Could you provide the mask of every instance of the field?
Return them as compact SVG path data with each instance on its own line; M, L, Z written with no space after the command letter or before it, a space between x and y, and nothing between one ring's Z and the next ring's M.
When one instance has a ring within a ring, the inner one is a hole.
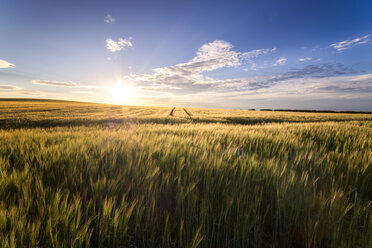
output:
M178 108L133 107L73 102L34 100L0 100L0 247L372 247L372 114L314 113Z

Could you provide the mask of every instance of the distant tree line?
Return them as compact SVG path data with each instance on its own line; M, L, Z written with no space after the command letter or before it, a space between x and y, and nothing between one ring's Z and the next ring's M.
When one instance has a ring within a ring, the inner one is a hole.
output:
M364 111L342 111L324 110L315 110L297 109L261 109L258 111L275 111L292 112L306 112L323 113L339 113L364 114L372 114L372 112ZM257 109L249 109L248 110L254 111Z

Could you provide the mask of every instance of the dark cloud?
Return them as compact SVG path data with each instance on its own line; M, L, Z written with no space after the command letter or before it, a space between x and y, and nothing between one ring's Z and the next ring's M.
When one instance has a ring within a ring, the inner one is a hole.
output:
M264 77L260 79L244 78L221 80L207 80L201 83L194 79L187 78L184 82L181 77L176 80L167 81L181 88L178 90L190 89L196 92L200 90L215 89L223 91L255 90L266 88L269 88L277 84L285 81L297 79L312 78L318 79L323 78L338 76L348 75L356 73L356 71L341 64L326 63L319 65L308 65L302 68L293 69L283 73Z
M329 86L319 87L314 90L314 92L346 92L344 93L350 92L369 93L371 93L372 91L372 85L368 86L369 85L357 86L349 86L343 87L335 85L331 85Z
M226 84L226 88L232 88L229 90L256 90L264 88L269 88L281 82L295 79L314 78L323 78L348 75L353 74L358 72L341 64L337 63L326 63L319 65L308 65L302 68L297 69L293 69L283 73L270 76L264 79L251 80L249 79L236 79L232 82L236 83L239 82L241 83L240 87L236 87L232 84L233 87L229 87L228 83Z
M296 69L292 70L280 75L278 79L283 80L285 80L297 78L302 78L309 77L320 78L345 75L356 73L356 71L341 64L337 63L323 63L325 64L317 65L308 65L300 69Z

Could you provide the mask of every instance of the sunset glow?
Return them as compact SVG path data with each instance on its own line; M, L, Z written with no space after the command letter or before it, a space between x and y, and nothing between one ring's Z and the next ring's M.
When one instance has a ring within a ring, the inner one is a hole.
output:
M115 101L121 103L125 103L136 98L136 94L137 90L135 87L128 84L119 83L113 87L112 88L110 91Z

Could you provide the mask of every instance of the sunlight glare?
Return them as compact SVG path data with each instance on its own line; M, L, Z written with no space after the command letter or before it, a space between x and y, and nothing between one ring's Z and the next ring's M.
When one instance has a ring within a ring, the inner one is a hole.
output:
M118 83L118 84L113 87L112 86L111 93L115 101L123 103L133 99L136 97L136 93L137 89L133 86L128 84Z

